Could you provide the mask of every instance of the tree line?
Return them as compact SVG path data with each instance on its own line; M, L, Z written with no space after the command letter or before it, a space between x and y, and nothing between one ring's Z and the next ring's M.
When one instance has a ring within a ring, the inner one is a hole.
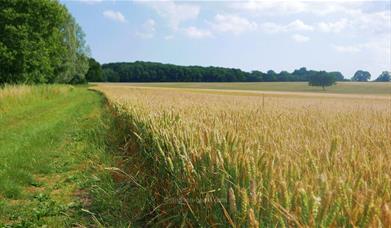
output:
M5 83L9 84L24 83L28 84L43 83L80 83L86 81L85 76L89 68L88 60L89 56L89 50L84 40L84 34L81 28L76 22L65 6L54 0L0 0L0 85Z
M93 75L87 75L87 79L90 81L103 82L107 81L108 82L262 82L285 81L308 81L311 76L314 75L319 74L320 71L308 70L304 67L297 70L291 73L284 71L277 73L271 70L265 73L258 71L246 72L239 69L218 67L185 66L181 66L170 64L166 64L151 62L146 62L138 61L130 63L113 63L103 64L100 71L97 61L92 60L89 64L95 64L94 72L100 72ZM326 72L326 74L330 75L338 81L344 80L343 75L339 72Z
M259 71L246 72L239 69L232 68L214 67L188 66L178 66L178 65L139 61L133 62L110 63L101 65L93 59L89 59L91 68L87 74L87 80L93 82L281 82L310 81L311 78L330 78L336 81L350 81L350 79L345 79L341 72L332 72L309 70L303 67L292 72L282 71L278 73L272 70L267 71L266 73ZM360 70L352 77L351 81L368 81L371 78L369 72ZM376 81L390 81L390 73L386 71L381 74Z

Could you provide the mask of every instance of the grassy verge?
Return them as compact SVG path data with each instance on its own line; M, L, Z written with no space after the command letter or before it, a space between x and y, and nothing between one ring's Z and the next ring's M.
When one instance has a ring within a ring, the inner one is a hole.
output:
M127 226L136 212L128 207L129 194L125 194L132 186L126 181L122 181L121 171L115 167L120 164L116 161L121 159L119 146L123 143L121 132L112 127L114 123L110 113L106 108L104 97L83 87L57 86L20 86L18 87L6 87L0 91L0 227L18 227L46 225L50 227L90 226ZM139 210L139 205L135 205Z

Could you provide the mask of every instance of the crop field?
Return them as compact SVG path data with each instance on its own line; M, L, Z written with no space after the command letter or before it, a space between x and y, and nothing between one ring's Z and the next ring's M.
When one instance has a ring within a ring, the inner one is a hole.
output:
M331 94L329 93L338 94L356 94L379 95L391 95L391 83L361 82L339 82L334 86L328 88L324 91L318 87L312 87L308 86L308 82L258 82L236 83L205 83L199 82L201 83L119 83L113 83L110 85L127 85L141 87L150 87L173 88L202 89L225 90L234 90L257 91L263 91L261 92L269 91L273 92L277 91L284 92L297 92L314 93Z
M389 96L308 96L279 93L265 95L223 91L132 87L128 85L99 84L95 89L104 93L117 116L129 130L130 138L125 147L130 157L140 157L143 165L129 173L136 184L149 193L149 203L153 209L147 221L161 225L226 226L275 227L327 227L356 226L391 227L391 221L391 152L391 101Z

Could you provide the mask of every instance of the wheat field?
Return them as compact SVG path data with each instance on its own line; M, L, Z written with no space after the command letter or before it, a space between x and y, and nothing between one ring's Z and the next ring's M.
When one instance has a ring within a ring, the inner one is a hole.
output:
M144 187L151 191L154 217L152 221L167 225L208 226L235 226L322 227L358 226L391 227L391 101L389 97L314 96L302 94L242 94L238 93L154 88L138 88L130 86L116 86L102 84L95 88L104 93L117 116L122 119L131 133L130 137L137 145L137 152L144 158L154 183Z

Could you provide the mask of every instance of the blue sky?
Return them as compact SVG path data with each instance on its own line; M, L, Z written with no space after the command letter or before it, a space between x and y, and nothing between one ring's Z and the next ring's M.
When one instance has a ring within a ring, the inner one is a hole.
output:
M61 0L67 7L86 33L86 39L91 49L92 56L102 63L122 61L152 61L185 65L219 66L239 68L247 71L254 70L266 71L272 69L278 72L282 70L292 71L303 66L314 70L340 71L349 79L358 68L370 71L373 79L385 70L391 71L391 8L390 1L356 1L352 0L340 1L298 1L294 0L278 1L265 0L235 1L157 1L81 0L77 1Z

